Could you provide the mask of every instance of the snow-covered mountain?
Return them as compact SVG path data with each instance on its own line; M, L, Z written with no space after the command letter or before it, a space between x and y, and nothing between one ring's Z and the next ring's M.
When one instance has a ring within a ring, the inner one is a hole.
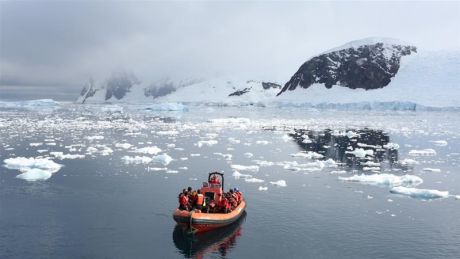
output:
M398 40L382 38L369 38L358 41L354 41L315 56L305 62L284 86L266 81L243 80L232 78L220 78L200 81L192 80L176 82L167 81L149 85L145 85L131 75L124 74L115 76L99 85L90 80L78 99L78 103L131 103L176 102L216 105L302 106L323 108L413 109L420 107L460 107L460 51L425 51Z

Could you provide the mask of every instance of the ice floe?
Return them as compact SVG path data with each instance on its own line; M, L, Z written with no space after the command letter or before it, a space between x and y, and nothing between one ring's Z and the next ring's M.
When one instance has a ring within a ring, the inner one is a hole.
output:
M425 149L421 150L410 150L409 153L410 156L435 156L437 154L435 150L433 149Z
M9 169L14 169L18 170L22 173L15 177L29 181L45 180L49 179L52 175L61 169L62 165L58 164L51 160L46 158L37 158L29 157L31 158L20 157L10 158L4 160L5 167Z
M447 146L448 144L449 143L445 140L438 140L434 141L431 141L434 145L439 146Z
M169 164L172 160L173 161L172 157L171 157L167 154L162 154L160 155L159 155L152 157L152 161L156 163L159 163L165 166Z
M370 175L362 174L359 175L355 175L348 177L339 177L340 180L345 181L355 182L369 185L380 186L386 186L390 187L399 186L414 187L424 182L420 177L413 175L407 175L399 176L391 174L372 174Z
M324 157L324 156L318 153L311 151L307 151L309 152L300 152L292 154L290 154L290 156L295 157L300 157L310 159L320 159Z
M151 162L152 160L152 158L145 156L133 156L135 157L129 156L124 156L121 158L124 163L129 164L147 164Z
M274 181L272 182L271 180L270 184L275 185L281 187L286 187L287 185L285 180L277 180L279 181Z
M264 186L266 187L262 186L259 186L258 189L260 191L267 191L268 189L268 187Z
M246 183L247 182L254 183L260 183L264 182L264 180L253 177L249 177L251 178L245 178Z
M162 150L156 146L153 146L149 147L145 147L134 150L133 152L138 153L153 155L155 155L161 152Z
M56 158L61 160L66 159L81 159L85 158L85 155L77 154L65 154L62 152L50 152L50 155L54 156Z
M373 156L374 152L374 151L370 149L371 150L367 150L360 148L356 148L355 150L351 151L346 151L345 153L351 154L359 158L364 158L366 156Z
M117 143L116 142L115 147L124 149L128 149L132 147L132 145L128 143Z
M234 164L236 165L231 165L231 168L235 170L243 171L258 172L259 170L259 166L254 165L248 166L240 165Z
M413 188L401 186L397 186L390 189L390 192L396 194L405 195L409 196L413 198L423 199L425 200L441 198L445 198L449 197L449 192L447 191L443 191L428 189L423 189Z
M201 148L201 147L206 146L212 146L217 144L219 142L216 140L210 139L212 140L205 140L199 141L197 142L197 146Z

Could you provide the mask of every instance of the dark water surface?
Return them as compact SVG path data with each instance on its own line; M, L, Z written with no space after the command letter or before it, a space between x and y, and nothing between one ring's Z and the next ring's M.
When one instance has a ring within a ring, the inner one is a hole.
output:
M404 113L273 110L257 108L224 108L192 107L189 112L167 112L143 111L142 107L128 108L65 105L58 109L38 111L8 109L0 111L0 162L13 157L47 157L64 166L49 179L31 182L16 178L20 171L0 167L0 258L182 258L187 257L222 258L460 258L460 201L456 195L460 195L460 117L458 113L442 112L412 112ZM246 215L236 223L224 229L191 238L183 235L170 215L177 205L177 193L186 186L196 187L214 170L224 171L226 188L237 186L243 191L248 205ZM449 197L429 200L389 193L390 186L343 181L338 178L361 174L416 175L424 181L415 188L449 191ZM153 161L145 164L125 164L123 156L155 156L133 152L139 148L156 146L175 160L165 166ZM374 156L361 159L346 152L364 145L384 145L397 142L398 149L363 147L374 150ZM236 170L264 182L253 182L233 176L232 165L259 166L258 170ZM60 160L49 154L53 151L85 155L85 158ZM324 156L316 159L290 155L302 151L313 151ZM432 149L437 153L430 156L410 155L410 151ZM380 169L365 170L361 164L366 161L381 163ZM109 148L113 151L105 155L88 151L88 147ZM344 137L349 130L360 135L353 138ZM409 158L419 162L414 165L400 162ZM287 182L285 187L271 184L280 180ZM117 143L129 143L133 147L121 148ZM336 162L336 166L325 163L329 158ZM305 134L312 142L304 144ZM37 147L29 143L45 143ZM258 187L269 187L261 192Z

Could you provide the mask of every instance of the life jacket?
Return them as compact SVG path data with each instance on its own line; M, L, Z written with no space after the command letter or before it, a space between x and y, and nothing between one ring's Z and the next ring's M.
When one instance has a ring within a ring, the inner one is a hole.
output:
M182 194L179 196L179 203L184 206L188 206L188 199L186 195Z
M204 205L204 195L202 194L197 194L196 205Z

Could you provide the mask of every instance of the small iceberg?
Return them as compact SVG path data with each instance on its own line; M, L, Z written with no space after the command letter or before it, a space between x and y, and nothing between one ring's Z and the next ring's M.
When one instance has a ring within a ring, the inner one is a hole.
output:
M281 187L286 187L287 185L285 180L277 180L279 181L270 182L270 184L275 185Z
M363 174L360 175L355 175L348 177L339 177L340 180L360 183L370 185L387 187L402 186L410 187L419 185L424 182L420 177L413 175L407 175L399 176L391 174L373 174L369 175Z
M396 187L390 188L390 192L396 194L405 195L414 198L426 200L442 198L446 198L450 196L448 191L443 191L428 189L424 189L412 188L400 186Z
M58 164L51 160L46 158L37 158L29 157L31 158L19 157L14 158L9 158L4 160L5 167L9 169L14 169L18 170L22 173L15 177L28 181L48 180L51 176L62 168L62 165Z
M159 163L165 166L169 164L173 159L167 154L163 154L159 155L152 157L152 161L156 163Z

